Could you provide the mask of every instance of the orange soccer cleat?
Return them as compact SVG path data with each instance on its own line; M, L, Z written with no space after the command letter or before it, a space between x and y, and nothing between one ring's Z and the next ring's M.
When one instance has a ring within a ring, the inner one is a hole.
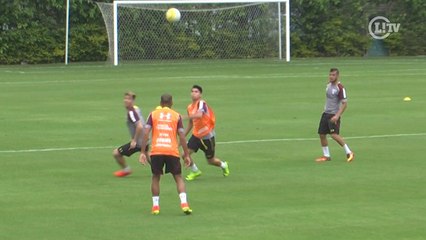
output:
M119 170L115 172L114 171L114 175L117 177L124 177L129 175L133 172L129 171Z
M330 157L323 156L318 158L314 161L318 162L322 162L331 161L331 157Z
M157 206L153 206L151 212L153 215L158 215L160 212L160 208L157 204Z

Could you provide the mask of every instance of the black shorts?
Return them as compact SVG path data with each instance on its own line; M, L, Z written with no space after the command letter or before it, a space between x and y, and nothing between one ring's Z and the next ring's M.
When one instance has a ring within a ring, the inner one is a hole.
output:
M339 134L340 130L340 117L337 122L338 123L334 123L330 121L331 119L335 114L333 114L323 113L319 124L318 134Z
M192 135L189 140L187 144L189 149L195 151L193 152L197 152L200 148L205 154L206 159L210 159L214 157L215 155L215 137L213 137L209 139L200 139Z
M136 146L135 148L131 149L130 148L130 142L128 143L123 145L118 148L118 153L119 151L120 155L129 157L135 153L138 152L142 151L141 150L140 146ZM149 146L147 144L146 149L147 152L149 150Z
M151 170L154 175L162 175L164 166L165 166L165 174L170 173L173 175L180 175L181 173L181 167L180 158L178 157L167 155L152 155L150 156L151 160Z

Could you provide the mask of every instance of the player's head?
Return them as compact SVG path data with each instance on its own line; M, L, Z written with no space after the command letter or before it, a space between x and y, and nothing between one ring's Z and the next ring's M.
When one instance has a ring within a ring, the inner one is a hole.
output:
M124 103L125 107L129 108L133 106L134 105L134 101L136 97L136 94L133 92L129 91L124 93Z
M329 74L329 81L333 83L337 81L338 81L339 77L339 72L338 68L331 68Z
M172 95L168 94L164 94L161 96L160 105L163 107L167 107L171 108L173 104L173 102Z
M197 100L201 99L203 90L201 86L197 85L193 85L191 91L191 97L193 101L197 101Z

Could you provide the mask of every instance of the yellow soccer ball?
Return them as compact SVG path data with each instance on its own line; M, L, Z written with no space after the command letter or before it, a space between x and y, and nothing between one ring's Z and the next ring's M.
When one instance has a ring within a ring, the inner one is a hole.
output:
M166 13L166 17L167 21L173 23L171 22L176 22L180 20L181 16L181 14L179 10L175 8L171 8L169 9L168 9Z

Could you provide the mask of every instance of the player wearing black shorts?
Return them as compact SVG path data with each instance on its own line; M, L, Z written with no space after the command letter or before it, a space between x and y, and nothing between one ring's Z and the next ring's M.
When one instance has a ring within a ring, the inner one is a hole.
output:
M354 153L353 153L340 135L340 131L341 117L347 107L347 98L345 89L339 80L339 70L336 68L331 68L329 74L329 82L326 89L326 101L324 113L322 114L321 119L319 124L318 133L319 134L323 152L323 156L316 159L317 162L321 162L330 161L331 157L328 145L327 134L330 134L333 139L340 145L343 147L347 156L347 162L352 162L354 158Z
M210 138L202 139L198 138L193 135L192 134L190 138L188 141L188 147L191 151L196 152L201 149L204 152L206 159L210 159L215 157L215 145L216 145L215 141L215 137L213 136Z
M150 114L144 128L144 137L142 143L142 150L147 145L148 137L152 129L152 148L150 153L151 159L152 183L151 188L153 205L152 210L152 214L156 215L160 213L159 197L160 191L160 180L165 167L165 173L171 173L175 181L181 203L181 209L186 214L191 214L192 212L187 201L187 197L185 188L185 184L181 174L181 166L179 154L179 147L178 138L183 150L185 165L189 167L191 160L188 148L185 139L183 124L181 115L175 111L171 109L172 103L172 96L168 94L161 95L161 106ZM139 160L143 165L147 165L147 151L142 151Z
M203 151L207 160L210 165L221 168L224 176L229 176L230 173L228 163L221 160L215 156L215 133L214 129L215 125L215 116L213 111L202 98L202 87L198 85L194 85L191 90L192 103L187 107L188 117L189 117L188 126L185 131L185 137L192 131L192 134L188 142L188 148L190 149L190 153L196 152L200 149ZM186 180L190 181L200 176L202 173L193 161L190 167L190 173L186 176Z
M143 135L142 130L144 123L144 121L140 110L134 103L136 96L133 92L126 92L124 95L124 105L127 111L127 124L131 137L131 141L119 147L113 151L113 155L116 161L119 165L122 168L113 174L118 177L124 177L132 173L130 166L125 162L124 156L129 157L135 153L141 151L142 135Z

